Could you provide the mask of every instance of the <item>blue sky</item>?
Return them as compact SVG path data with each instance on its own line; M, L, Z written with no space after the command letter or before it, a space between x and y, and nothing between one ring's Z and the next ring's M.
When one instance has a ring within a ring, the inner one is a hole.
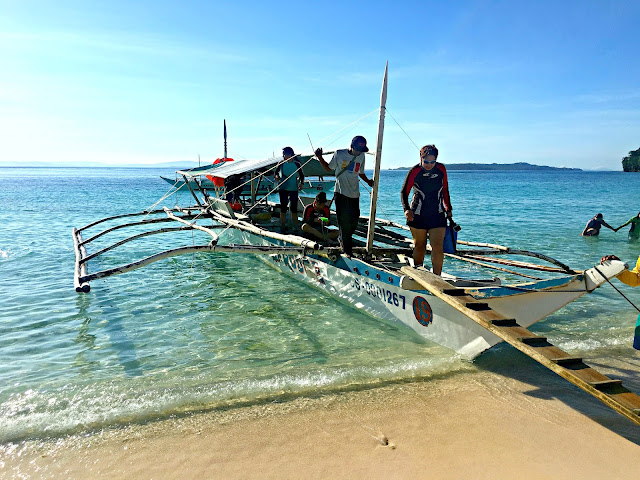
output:
M362 134L375 144L378 102L385 61L389 61L389 98L382 166L388 168L417 164L419 145L436 143L442 163L507 163L520 161L548 165L621 170L621 157L640 147L640 1L490 1L348 2L92 1L59 1L0 0L0 163L65 162L146 163L209 160L222 156L222 120L228 119L230 157L265 158L288 144L303 154L311 150L307 133L316 147L345 148L354 134ZM373 111L356 125L344 128Z

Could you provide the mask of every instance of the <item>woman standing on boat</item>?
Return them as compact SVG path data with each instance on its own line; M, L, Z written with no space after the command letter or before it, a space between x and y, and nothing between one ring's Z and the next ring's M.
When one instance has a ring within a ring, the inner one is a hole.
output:
M433 145L425 145L420 151L420 163L409 170L402 187L401 194L401 199L407 223L411 230L415 245L413 257L415 268L423 265L428 237L431 245L431 259L434 274L441 275L444 256L443 245L447 222L447 218L452 219L452 210L449 193L447 175L444 165L437 163L438 149ZM409 194L413 188L413 196L409 205Z

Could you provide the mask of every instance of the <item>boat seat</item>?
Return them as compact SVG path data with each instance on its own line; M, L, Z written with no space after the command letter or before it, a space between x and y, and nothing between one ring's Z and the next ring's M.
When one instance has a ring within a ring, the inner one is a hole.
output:
M233 219L237 219L235 213L231 207L228 201L219 198L213 197L209 197L210 202L210 206L211 206L213 210L223 215Z

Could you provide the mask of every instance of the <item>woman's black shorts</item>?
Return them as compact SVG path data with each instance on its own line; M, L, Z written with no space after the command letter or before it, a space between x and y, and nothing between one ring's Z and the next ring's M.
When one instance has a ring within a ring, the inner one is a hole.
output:
M426 213L428 214L416 215L414 213L414 221L407 221L407 225L414 228L418 229L422 229L429 230L435 228L443 228L447 226L447 221L445 213L440 213L430 214Z

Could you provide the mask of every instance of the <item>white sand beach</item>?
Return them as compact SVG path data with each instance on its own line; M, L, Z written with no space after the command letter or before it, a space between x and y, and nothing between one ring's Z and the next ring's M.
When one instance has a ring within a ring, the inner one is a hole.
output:
M494 372L461 373L451 377L312 398L198 414L40 444L29 442L3 450L2 478L161 478L165 479L206 478L350 479L354 478L519 479L597 478L636 479L640 468L640 428L550 373L542 373L539 389L528 382ZM527 375L538 371L527 367Z

